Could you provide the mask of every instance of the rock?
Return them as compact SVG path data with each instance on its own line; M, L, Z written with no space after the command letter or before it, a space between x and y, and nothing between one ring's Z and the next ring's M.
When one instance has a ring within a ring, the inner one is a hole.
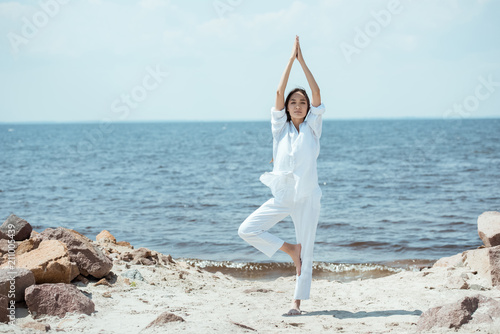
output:
M111 272L106 275L105 278L110 284L113 284L117 282L118 277L115 273L111 271Z
M159 257L164 265L171 264L175 263L175 262L170 254L167 255L161 254L160 253Z
M91 299L84 295L78 288L71 284L58 283L56 284L47 284L33 285L26 289L25 294L26 303L30 312L34 318L36 318L42 315L49 315L53 316L64 317L67 312L83 313L89 315L95 311L95 306Z
M0 239L0 256L2 256L7 253L8 253L9 247L9 240L5 239ZM17 243L15 243L14 246L10 246L15 248L14 249L14 251L17 247Z
M30 239L39 239L37 240L41 241L41 237L40 233L34 230L32 230L30 237Z
M471 284L469 288L471 290L485 291L486 289L486 288L480 285L476 284Z
M432 267L434 268L439 267L458 267L463 265L462 257L462 253L461 253L448 257L444 257L436 261Z
M146 248L142 247L138 249L137 249L132 252L133 257L132 264L152 265L156 264L157 256L155 260L154 258L153 260L152 251Z
M490 287L500 286L500 246L494 246L496 247L483 248L467 251L463 253L463 263L473 271L477 272L477 274L484 282L485 286Z
M125 252L121 254L120 259L127 262L131 262L132 264L151 265L161 264L166 265L173 263L175 263L171 256L156 252L143 247L139 248L130 252Z
M9 316L10 310L8 309L9 305L9 299L8 297L4 295L0 295L0 323L8 323L10 320Z
M107 286L111 286L111 284L105 279L107 278L102 278L102 279L95 283L94 286L103 285Z
M22 254L32 250L38 247L40 240L30 238L22 241L18 241L10 242L6 239L0 239L0 256L1 258L0 265L9 260L9 248L10 250L10 256L18 256Z
M80 274L75 278L75 280L79 280L78 281L83 283L85 285L89 283L89 280L84 276Z
M457 276L453 276L449 278L446 284L446 287L449 289L468 289L469 287L468 283L465 281L463 277Z
M464 297L456 302L432 308L424 312L420 317L417 324L417 331L427 331L434 327L441 327L459 329L462 325L470 322L475 324L492 321L500 316L500 302L490 298L480 295L468 297Z
M102 230L96 237L96 241L101 242L109 242L116 243L116 239L109 231L105 230Z
M274 291L272 290L263 288L259 288L253 287L255 288L246 289L242 292L247 293L255 293L253 292L266 293Z
M48 228L42 232L40 234L43 240L51 240L55 239L64 242L67 247L71 261L75 262L81 274L85 276L91 275L97 278L101 278L108 274L112 268L113 265L112 260L107 257L98 247L94 245L90 239L76 231L62 227L58 227L57 229Z
M0 227L0 239L11 239L13 235L13 240L19 241L24 240L29 238L32 230L32 226L24 219L20 218L13 214L11 214L4 222Z
M472 319L469 323L471 324L492 323L496 319L500 318L500 302L494 299L486 297L482 295L478 295L479 297L479 305L478 309L474 313Z
M13 289L15 294L14 301L20 301L24 300L24 293L26 288L34 284L35 284L35 278L33 273L29 269L16 267L12 269L8 268L4 268L0 269L0 295L8 296L11 289L11 282L15 281Z
M56 240L46 240L41 242L39 247L32 251L28 252L16 257L16 267L21 268L26 268L32 271L37 284L46 283L68 283L79 274L76 264L70 261L70 258L65 244ZM0 265L0 268L7 268L8 263Z
M140 272L136 269L132 269L121 273L121 276L134 280L137 280L144 281L144 279Z
M130 252L126 252L122 254L121 253L120 259L124 261L129 262L133 260L134 258L133 254Z
M500 245L500 212L492 211L488 211L481 214L478 218L478 232L479 236L483 242L486 247L492 247Z
M490 270L490 274L492 286L496 287L500 287L500 246L495 246L497 247L492 247L487 250L489 250Z
M131 249L135 248L128 242L124 241L120 241L115 243L118 244L116 245L127 247Z
M160 326L167 323L179 321L184 322L185 320L181 317L169 312L166 311L161 314L153 321L145 327L147 328L155 326Z
M9 255L9 247L11 248L10 253L11 258L16 253L17 245L18 242L10 243L9 245L9 240L5 239L0 239L0 265L8 261Z
M18 245L16 251L16 256L26 253L35 249L39 247L41 240L36 238L31 238L21 241Z
M23 323L25 324L20 325L20 327L25 328L29 328L44 332L46 332L50 330L51 329L50 325L34 321L30 321L32 322Z

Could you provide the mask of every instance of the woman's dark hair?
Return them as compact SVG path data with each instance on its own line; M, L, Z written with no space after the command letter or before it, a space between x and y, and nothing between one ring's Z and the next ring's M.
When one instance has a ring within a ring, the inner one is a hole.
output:
M289 93L286 98L285 103L285 110L287 117L287 122L291 121L291 117L288 108L289 101L294 93L298 92L302 93L305 97L307 102L307 110L306 117L310 109L310 101L308 96L306 92L303 88L296 88L289 92Z

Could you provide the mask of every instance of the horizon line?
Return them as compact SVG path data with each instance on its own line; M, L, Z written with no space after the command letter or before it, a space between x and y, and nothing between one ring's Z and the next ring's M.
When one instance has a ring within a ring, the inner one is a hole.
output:
M323 121L378 121L382 120L386 121L409 120L441 120L445 121L468 120L477 120L500 119L500 116L469 117L465 118L456 117L452 118L434 117L415 117L410 116L406 117L381 117L359 118L331 118L323 119ZM232 123L251 122L269 122L271 119L244 119L240 120L232 119L208 120L199 119L199 120L194 119L176 120L153 120L111 120L107 123L127 124L138 123L193 123L197 122L206 123L215 123L228 122ZM0 125L19 124L94 124L98 124L102 122L102 120L78 120L74 121L6 121L8 122L0 121Z

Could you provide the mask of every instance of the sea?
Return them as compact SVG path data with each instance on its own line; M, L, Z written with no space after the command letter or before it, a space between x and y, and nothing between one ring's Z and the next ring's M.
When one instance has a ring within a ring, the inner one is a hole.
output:
M270 259L238 237L237 230L243 220L273 195L258 179L261 174L272 169L272 140L270 123L266 121L241 122L62 123L18 124L0 124L0 220L4 220L12 213L28 221L37 232L60 226L76 230L93 240L103 230L108 230L120 241L129 241L135 248L146 247L213 271L220 271L239 278L266 280L294 274L294 268L286 254L279 252ZM321 210L316 239L314 274L317 278L345 281L383 276L404 270L420 270L440 258L478 247L482 244L477 231L477 217L485 211L500 211L500 119L404 119L400 120L324 120L318 164L319 183L322 190ZM271 232L291 243L295 243L294 224L289 217L272 227Z

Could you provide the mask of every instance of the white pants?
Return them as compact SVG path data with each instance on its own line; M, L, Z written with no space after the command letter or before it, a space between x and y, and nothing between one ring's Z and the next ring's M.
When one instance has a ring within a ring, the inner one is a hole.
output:
M290 215L295 226L296 238L296 242L301 244L301 258L302 262L301 271L301 275L297 277L294 299L302 300L309 299L312 276L313 254L313 250L320 209L321 189L318 187L311 195L296 201L293 200L293 195L285 196L279 199L271 198L255 211L240 225L238 233L240 237L252 245L265 254L270 257L283 246L284 241L276 236L268 232L271 227L289 215Z

